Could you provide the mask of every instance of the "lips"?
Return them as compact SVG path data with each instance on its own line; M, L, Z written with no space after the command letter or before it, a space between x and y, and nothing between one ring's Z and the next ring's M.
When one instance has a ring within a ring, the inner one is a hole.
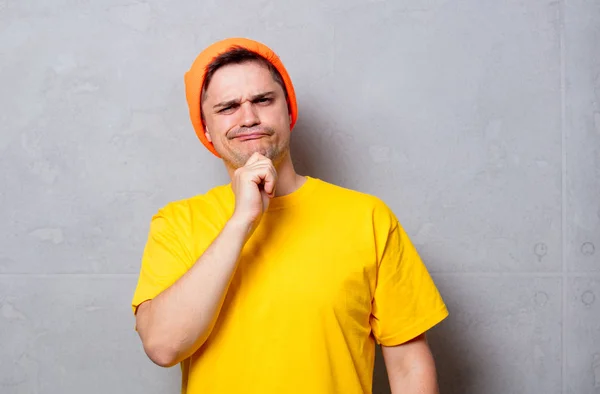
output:
M235 139L238 139L243 141L257 139L261 138L268 135L269 134L264 133L256 132L258 133L253 133L243 134L236 136Z

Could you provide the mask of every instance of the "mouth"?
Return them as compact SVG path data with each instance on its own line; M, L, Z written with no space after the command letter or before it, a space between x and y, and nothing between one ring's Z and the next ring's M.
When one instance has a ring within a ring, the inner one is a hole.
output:
M237 139L243 141L259 139L268 135L269 134L263 133L251 133L247 134L244 134L236 136L235 139Z

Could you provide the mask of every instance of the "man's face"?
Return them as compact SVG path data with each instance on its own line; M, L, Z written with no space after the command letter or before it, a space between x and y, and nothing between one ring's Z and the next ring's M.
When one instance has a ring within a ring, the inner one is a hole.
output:
M276 164L289 152L290 126L290 116L283 89L273 78L268 68L257 62L248 62L241 64L232 64L224 66L214 73L202 104L207 137L228 166L235 169L243 166L253 153L258 152L269 158Z

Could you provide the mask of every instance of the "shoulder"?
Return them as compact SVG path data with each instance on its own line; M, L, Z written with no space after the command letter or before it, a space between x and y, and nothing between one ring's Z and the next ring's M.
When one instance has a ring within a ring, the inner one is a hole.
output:
M333 209L338 210L351 217L362 217L371 221L379 226L391 228L397 224L398 220L392 208L380 197L366 192L337 185L326 181L320 180L321 186L319 189L319 197Z
M160 218L174 225L181 224L189 224L200 217L208 219L225 215L229 207L230 193L231 188L227 185L218 185L203 193L189 197L169 202L159 208L153 216L153 220Z

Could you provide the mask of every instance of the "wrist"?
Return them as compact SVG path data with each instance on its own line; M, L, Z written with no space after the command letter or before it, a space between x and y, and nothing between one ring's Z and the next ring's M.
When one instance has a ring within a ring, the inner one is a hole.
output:
M253 222L244 218L239 217L234 214L228 221L225 226L232 231L241 234L245 239L249 236L252 231L253 227Z

